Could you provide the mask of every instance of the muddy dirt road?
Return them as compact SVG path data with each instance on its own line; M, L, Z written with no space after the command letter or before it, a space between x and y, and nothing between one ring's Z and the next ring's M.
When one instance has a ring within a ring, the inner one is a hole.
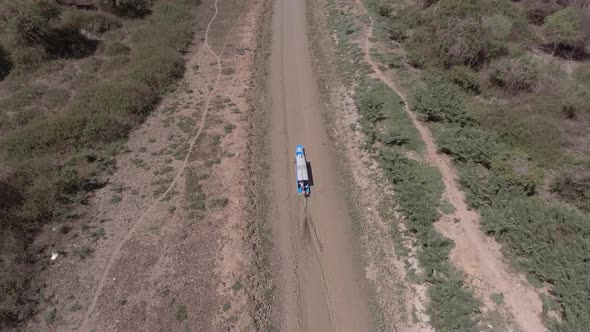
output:
M277 283L281 288L281 331L371 331L371 322L359 248L356 237L352 229L352 220L348 213L341 185L343 179L339 176L335 151L328 137L322 116L322 101L313 71L308 40L304 1L294 0L276 0L273 10L270 89L272 94L271 145L272 153L271 168L273 201L270 218L280 254L281 280ZM311 164L314 181L311 197L306 200L295 193L294 149L296 144L303 144L306 148L307 157Z

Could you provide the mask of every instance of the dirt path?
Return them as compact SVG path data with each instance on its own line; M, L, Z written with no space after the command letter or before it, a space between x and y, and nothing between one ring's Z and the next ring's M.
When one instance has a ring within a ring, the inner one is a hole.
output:
M271 218L280 255L282 275L279 283L282 304L281 331L371 331L371 322L359 246L352 230L352 222L343 195L334 148L327 135L322 116L323 104L312 67L306 24L305 2L297 0L277 0L274 7L272 31L271 68L272 117L271 122L271 171L273 195ZM296 144L304 144L313 172L314 184L311 197L306 200L295 195L294 150Z
M523 277L510 272L503 261L499 245L492 239L482 234L478 227L479 215L474 211L468 209L464 194L457 186L457 175L449 158L439 153L434 139L429 129L417 117L411 110L404 92L390 76L384 74L379 68L379 64L370 57L370 50L373 46L370 38L373 34L373 21L361 0L355 0L357 5L369 19L369 25L364 30L364 34L360 46L365 56L365 61L370 64L374 72L373 76L386 84L399 95L405 105L404 109L413 122L426 146L426 156L430 163L440 170L445 188L444 197L455 207L455 212L442 218L435 226L446 236L454 240L455 246L451 253L451 260L467 274L488 309L494 306L490 299L491 295L495 293L504 294L504 307L508 310L507 314L515 321L519 329L526 331L545 331L541 318L542 305L538 294L526 281Z

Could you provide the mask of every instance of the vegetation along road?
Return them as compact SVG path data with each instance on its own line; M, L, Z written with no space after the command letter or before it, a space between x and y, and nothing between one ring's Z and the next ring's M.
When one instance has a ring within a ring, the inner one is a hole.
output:
M586 331L590 322L590 2L584 0L113 0L0 0L0 331L541 331ZM296 193L295 145L304 145L312 190L308 198Z

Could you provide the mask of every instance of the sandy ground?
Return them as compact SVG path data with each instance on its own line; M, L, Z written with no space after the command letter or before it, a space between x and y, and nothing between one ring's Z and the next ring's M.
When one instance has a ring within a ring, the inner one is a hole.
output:
M313 72L307 32L305 2L297 0L276 0L274 6L272 32L270 90L272 95L271 138L271 179L273 193L270 218L280 256L279 299L281 306L281 331L370 331L372 327L359 244L352 229L352 219L347 210L342 184L344 180L339 171L334 147L327 134L322 117L323 103L317 83L317 77ZM306 199L296 195L294 159L295 144L303 144L312 170L314 182L310 198Z
M60 241L51 241L60 235L50 229L38 240L49 244L48 257L53 251L60 254L39 277L44 279L43 300L39 313L23 329L31 331L167 331L174 330L197 331L232 330L241 331L254 330L249 298L244 286L250 270L251 249L244 236L249 226L245 217L245 184L249 102L247 98L257 40L257 23L262 1L209 0L203 2L199 8L195 38L187 58L187 71L175 92L166 97L143 125L132 133L122 153L116 160L117 167L107 187L98 191L91 200L82 220Z

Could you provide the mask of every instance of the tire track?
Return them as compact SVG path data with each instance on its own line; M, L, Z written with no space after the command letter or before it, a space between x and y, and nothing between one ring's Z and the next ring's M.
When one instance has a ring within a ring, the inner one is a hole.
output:
M181 166L177 172L173 180L168 187L165 192L155 199L152 204L148 207L132 225L125 235L112 252L100 278L92 299L80 325L79 331L89 331L89 325L91 316L95 309L106 282L108 276L114 264L120 257L123 246L129 241L135 232L144 222L161 200L172 191L180 179L185 170L196 142L204 129L210 105L211 99L216 92L221 76L221 56L237 22L239 21L239 17L234 22L231 29L226 37L220 55L215 52L209 43L209 35L212 25L219 13L218 0L214 0L214 5L215 11L206 28L204 44L209 53L215 58L216 62L217 72L213 88L207 95L205 102L203 113L201 116L199 128L195 134L191 139L188 151Z

